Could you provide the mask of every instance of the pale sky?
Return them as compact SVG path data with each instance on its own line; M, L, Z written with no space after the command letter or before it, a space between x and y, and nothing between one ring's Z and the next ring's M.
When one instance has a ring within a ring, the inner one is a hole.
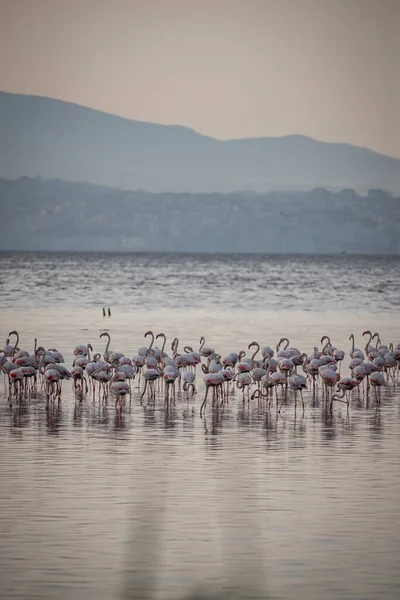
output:
M74 102L130 118L161 123L186 125L204 134L223 139L242 137L276 136L297 133L323 140L349 142L400 158L400 0L0 0L0 90L48 96Z

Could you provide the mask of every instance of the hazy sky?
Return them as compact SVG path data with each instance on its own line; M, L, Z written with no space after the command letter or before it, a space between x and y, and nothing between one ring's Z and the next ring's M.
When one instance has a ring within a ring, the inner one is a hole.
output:
M223 139L236 137L271 136L298 133L329 141L345 141L400 157L400 0L0 0L0 90L43 95L71 101L135 119L190 126L202 133Z

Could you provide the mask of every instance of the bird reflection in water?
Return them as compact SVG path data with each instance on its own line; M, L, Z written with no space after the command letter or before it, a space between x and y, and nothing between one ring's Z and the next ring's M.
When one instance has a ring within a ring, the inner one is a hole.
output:
M50 403L46 405L46 419L47 433L57 435L60 433L60 427L63 421L62 417L62 413L61 406L57 403L52 404Z
M257 518L258 511L257 502L258 487L254 459L240 461L229 473L224 465L219 463L217 454L209 454L212 465L210 479L215 495L215 518L209 521L205 517L203 538L209 545L208 557L213 559L212 569L197 573L191 589L179 589L179 593L165 595L162 572L169 549L164 540L164 524L169 505L166 491L177 473L172 462L165 459L167 454L149 447L152 461L147 486L135 489L131 522L133 526L127 546L122 595L123 600L154 600L158 598L181 598L185 600L267 600L269 596L267 591L266 568L260 532L261 525ZM217 437L210 433L217 428L217 421L213 420L206 432L214 439ZM201 498L198 498L198 506L194 507L201 517ZM215 577L214 567L218 569L218 577ZM178 580L183 584L187 581L183 578ZM167 551L163 557L162 547ZM216 547L218 555L213 558ZM193 544L193 553L197 550Z

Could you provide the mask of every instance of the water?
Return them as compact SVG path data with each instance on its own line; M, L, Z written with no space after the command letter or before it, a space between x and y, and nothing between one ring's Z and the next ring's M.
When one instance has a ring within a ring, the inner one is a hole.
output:
M62 405L48 408L41 394L22 407L7 407L5 382L0 377L0 594L2 598L100 599L130 597L127 590L139 582L137 571L155 588L150 595L143 591L136 597L179 598L203 582L215 591L242 586L256 598L259 587L267 591L261 597L284 599L396 599L400 597L400 398L398 385L382 390L382 410L376 410L373 393L367 402L354 391L350 411L337 404L331 417L324 412L322 400L305 393L306 411L294 413L293 398L278 417L253 403L243 406L238 390L222 412L208 407L204 420L198 413L204 391L198 374L198 395L189 401L180 396L167 412L160 397L154 409L140 400L135 386L132 402L119 415L111 401L103 407L88 396L76 401L69 382L64 382ZM296 347L309 352L324 333L348 353L350 332L355 334L357 347L364 346L363 330L379 331L383 342L400 342L399 308L400 258L365 257L159 256L154 255L0 254L0 340L16 327L21 335L20 346L32 350L34 337L47 348L58 347L70 367L74 345L91 342L98 352L105 347L98 335L107 328L111 335L111 347L132 356L145 342L142 334L149 329L180 339L180 350L187 343L196 347L201 335L221 353L243 350L254 339L273 346L285 334ZM101 316L103 306L112 308L111 318Z
M216 307L232 310L242 309L305 310L370 310L373 305L381 312L397 311L400 304L400 257L332 256L275 256L253 255L106 254L34 253L0 253L1 308L66 307L91 308L104 305L126 310L163 308L174 309L205 309Z

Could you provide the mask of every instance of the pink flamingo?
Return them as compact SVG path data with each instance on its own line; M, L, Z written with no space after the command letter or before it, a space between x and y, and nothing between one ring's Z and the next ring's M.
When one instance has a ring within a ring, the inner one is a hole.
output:
M333 406L333 402L336 401L344 403L347 405L347 409L348 411L349 403L348 399L344 400L343 399L345 396L346 390L343 389L342 391L342 395L335 394L333 395L330 401L330 411L332 414Z
M216 373L208 373L204 375L203 380L205 384L206 388L205 396L202 404L200 410L200 417L202 416L203 410L206 406L208 393L210 388L213 388L213 406L216 398L216 392L222 385L224 381L224 377L220 371Z
M213 348L205 346L205 339L203 336L200 338L200 342L199 352L203 357L207 357L212 355L215 351Z
M380 388L387 385L383 374L379 371L373 371L369 377L371 385L374 387L375 391L375 395L377 398L377 404L380 405L381 403L381 395ZM378 394L377 396L377 392L378 390Z
M131 397L131 390L129 385L125 381L125 373L117 371L111 379L109 385L110 392L116 397L115 406L116 408L119 401L120 405L120 409L122 410L122 403L125 399L125 396L128 395Z
M355 343L354 334L352 334L349 336L349 340L352 340L352 347L350 351L350 357L353 358L361 358L361 359L363 362L365 357L364 354L360 349L356 348L355 347Z

